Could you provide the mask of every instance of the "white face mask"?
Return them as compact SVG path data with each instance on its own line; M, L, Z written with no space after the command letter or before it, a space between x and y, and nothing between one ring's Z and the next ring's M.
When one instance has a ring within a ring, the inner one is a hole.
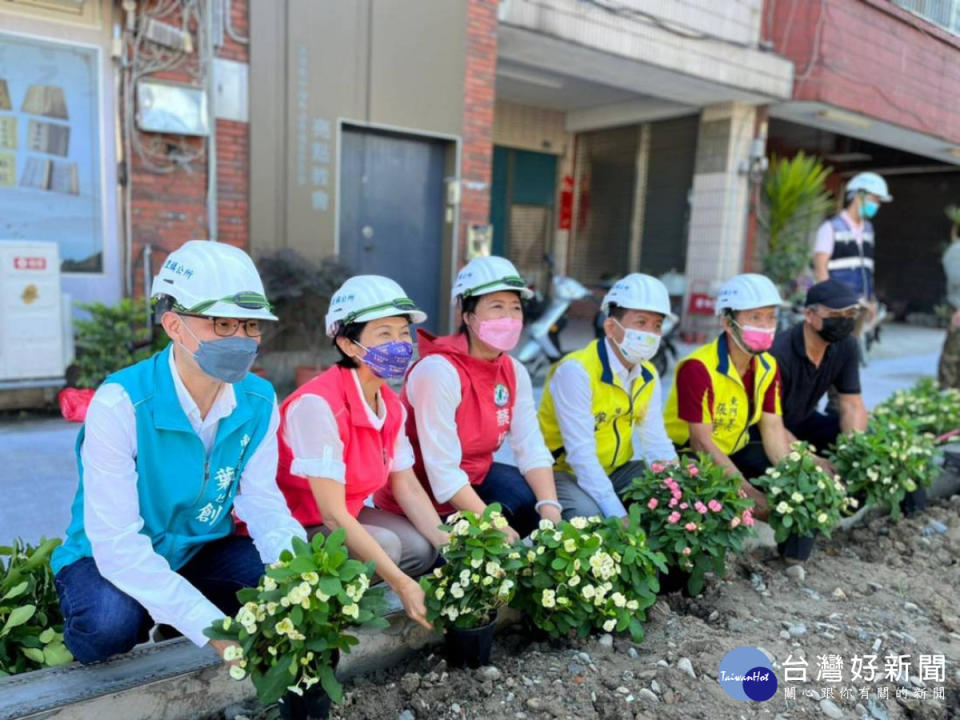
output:
M618 326L624 330L624 339L617 346L626 361L632 364L636 364L650 359L655 356L659 348L661 337L657 333L626 328L618 321L614 319Z

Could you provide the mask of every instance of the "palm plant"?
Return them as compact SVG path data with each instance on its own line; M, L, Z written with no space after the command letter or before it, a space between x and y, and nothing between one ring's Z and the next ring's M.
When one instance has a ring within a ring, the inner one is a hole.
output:
M798 291L797 282L809 266L811 255L810 236L832 207L832 199L826 187L826 179L831 171L823 166L819 159L800 152L792 158L773 158L762 187L763 200L758 217L758 223L767 240L767 250L763 258L763 272L788 296Z

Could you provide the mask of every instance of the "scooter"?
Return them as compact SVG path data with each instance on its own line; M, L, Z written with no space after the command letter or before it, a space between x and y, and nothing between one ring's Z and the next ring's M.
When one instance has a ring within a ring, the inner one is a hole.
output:
M538 378L541 374L545 374L548 368L563 357L564 353L560 346L559 335L567 323L567 314L572 303L576 300L592 297L591 292L584 286L572 277L553 274L554 264L551 256L546 256L545 260L551 271L551 289L547 296L538 295L528 302L525 315L527 341L519 346L515 356L527 369L532 379Z

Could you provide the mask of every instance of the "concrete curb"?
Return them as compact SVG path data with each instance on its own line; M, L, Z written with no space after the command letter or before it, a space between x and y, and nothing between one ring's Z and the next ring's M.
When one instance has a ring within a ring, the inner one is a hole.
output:
M200 648L181 638L138 648L116 659L90 666L75 663L62 668L53 668L0 679L0 720L29 719L86 720L93 718L123 718L127 720L190 720L254 697L255 693L250 681L239 682L231 680L210 647ZM360 642L350 653L343 656L336 675L342 679L392 666L422 647L440 642L440 635L426 630L407 618L396 595L388 591L388 628L381 630L359 630L355 633ZM930 499L944 498L960 492L960 475L946 469L928 490ZM757 534L743 550L776 549L772 531L766 523L759 523ZM864 509L841 523L841 529L848 529L862 524L879 512ZM501 610L499 622L500 627L514 623L521 617L519 611Z

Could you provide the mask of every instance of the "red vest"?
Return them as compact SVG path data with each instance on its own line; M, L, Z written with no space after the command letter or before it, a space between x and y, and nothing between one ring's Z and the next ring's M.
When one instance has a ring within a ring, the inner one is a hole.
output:
M472 486L483 482L493 462L494 452L499 449L511 425L516 393L516 380L512 358L503 353L491 362L469 356L467 336L460 334L436 338L422 329L418 333L418 343L421 359L434 354L442 355L457 370L461 388L461 400L455 416L461 450L461 468L467 475ZM440 504L434 499L423 463L414 411L405 392L400 396L407 411L407 435L413 447L416 459L414 470L441 516L452 513L455 509L448 504ZM397 513L403 512L393 497L389 487L384 487L374 496L377 507Z
M386 385L381 386L380 395L386 409L386 417L382 429L378 430L371 425L365 406L365 402L350 369L334 366L300 387L283 401L280 407L280 426L278 435L279 455L277 482L294 517L305 527L320 525L323 520L306 477L295 475L290 472L293 455L284 438L287 408L296 399L306 394L313 394L323 398L329 405L336 419L343 448L343 461L345 465L345 498L347 510L356 518L368 496L387 485L403 411L398 396Z

